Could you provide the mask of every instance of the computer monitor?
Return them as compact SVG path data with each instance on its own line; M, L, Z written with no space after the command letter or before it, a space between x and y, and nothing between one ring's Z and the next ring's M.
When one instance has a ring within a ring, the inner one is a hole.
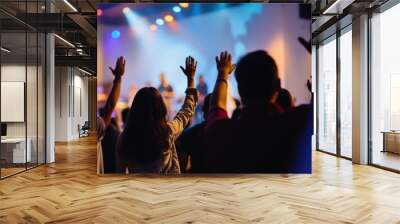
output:
M5 136L3 137L7 136L7 124L5 123L1 123L1 135L2 137Z

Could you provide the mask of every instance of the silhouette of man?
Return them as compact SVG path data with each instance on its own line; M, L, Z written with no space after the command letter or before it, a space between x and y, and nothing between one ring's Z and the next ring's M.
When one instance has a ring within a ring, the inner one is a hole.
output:
M288 112L282 113L272 101L273 96L281 89L277 66L273 58L266 51L259 50L250 53L241 58L236 67L235 76L238 84L238 91L243 104L240 116L237 120L229 119L227 113L227 88L229 76L235 68L231 61L231 55L224 51L216 58L218 73L216 83L213 91L205 130L206 142L205 160L208 172L289 173L311 173L311 143L313 114L311 105L305 105L294 108Z

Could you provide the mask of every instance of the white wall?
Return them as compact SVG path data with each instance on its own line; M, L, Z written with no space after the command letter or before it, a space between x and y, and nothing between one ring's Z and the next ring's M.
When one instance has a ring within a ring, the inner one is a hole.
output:
M25 65L11 64L7 65L1 65L1 81L6 81L4 82L11 81L26 82L25 78L26 70L29 74L36 73L36 66L28 66L26 69ZM25 122L7 122L7 137L25 137ZM28 104L33 101L35 101L35 105L30 105L36 107L36 88L27 88L27 98L28 96L27 102ZM36 114L28 113L27 117L29 123L34 119L36 124ZM28 76L30 85L36 86L36 81L31 80ZM1 110L7 110L7 108L1 108ZM33 125L28 125L28 128L32 126ZM28 132L29 135L29 129ZM36 126L35 129L36 131Z
M56 67L55 76L55 84L56 88L55 95L55 141L67 141L79 138L78 125L83 125L88 119L88 78L82 75L85 75L75 68L69 67Z
M45 133L44 128L45 123L44 116L44 94L45 90L43 88L44 82L43 77L42 68L40 67L14 63L15 64L3 64L1 67L1 82L13 81L24 82L26 86L26 104L22 110L27 116L25 122L7 122L7 138L25 138L26 135L29 140L31 149L32 161L35 162L37 158L39 163L44 163L44 137ZM10 108L1 108L2 111L6 110L10 110Z
M69 89L69 84L68 67L56 67L55 70L55 128L55 141L68 141L68 124L69 110L68 112L69 105L68 101L70 96L68 95Z
M25 82L25 73L26 73L25 69L26 69L25 65L21 65L16 64L12 65L2 65L1 68L1 81L18 81ZM7 137L25 137L25 123L23 122L18 122L14 123L7 123ZM1 110L5 110L8 108L1 108ZM31 69L31 67L29 68L27 69Z

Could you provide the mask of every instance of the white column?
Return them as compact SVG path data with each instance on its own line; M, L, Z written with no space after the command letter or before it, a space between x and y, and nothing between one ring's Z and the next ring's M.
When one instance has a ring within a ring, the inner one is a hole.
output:
M50 163L55 162L55 146L54 142L55 124L55 63L55 45L54 34L50 33L46 35L46 95L46 163ZM50 1L46 1L46 12L54 12L54 6Z
M352 93L353 97L352 104L352 159L354 163L361 164L368 164L368 15L362 15L354 19L353 18L352 31L352 71L353 75L352 84Z
M315 96L317 92L316 89L316 73L317 75L316 67L317 69L316 63L317 57L316 52L317 54L316 46L314 45L312 45L312 55L311 53L312 61L312 81L311 79L312 85L311 83L312 89L312 94L314 95L313 100L313 124L312 146L312 150L316 150L316 141L317 143L316 134L316 129L317 125L316 122L317 122L316 118L317 114L316 105L316 96Z
M55 123L55 69L54 71L55 65L55 51L54 34L47 34L46 37L46 86L46 135L46 163L51 163L55 161L55 147L54 143Z

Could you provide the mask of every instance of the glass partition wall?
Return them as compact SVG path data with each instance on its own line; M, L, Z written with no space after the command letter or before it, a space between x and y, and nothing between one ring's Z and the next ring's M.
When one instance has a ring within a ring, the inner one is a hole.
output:
M317 99L317 150L340 156L349 159L352 157L352 99L352 43L351 24L317 45Z
M317 149L331 153L336 154L337 144L337 139L336 135L337 131L336 126L336 105L337 97L336 99L337 88L336 84L337 80L336 63L336 53L337 49L336 42L336 36L332 36L320 44L317 49L318 71L317 96L318 110L317 114L318 116Z
M34 28L25 23L20 20L26 12L35 13L39 8L40 1L29 2L25 1L18 1L18 10L22 10L14 16L2 10L0 12L0 45L1 49L0 64L0 88L1 92L0 103L1 138L0 151L0 179L4 178L37 166L41 164L45 163L45 71L45 35ZM4 5L0 2L0 7Z
M370 138L371 142L370 149L370 163L375 165L394 170L400 171L400 62L399 58L400 46L400 32L398 26L400 19L400 3L382 12L378 12L372 16L370 29L371 41L370 51L371 59L370 90Z

